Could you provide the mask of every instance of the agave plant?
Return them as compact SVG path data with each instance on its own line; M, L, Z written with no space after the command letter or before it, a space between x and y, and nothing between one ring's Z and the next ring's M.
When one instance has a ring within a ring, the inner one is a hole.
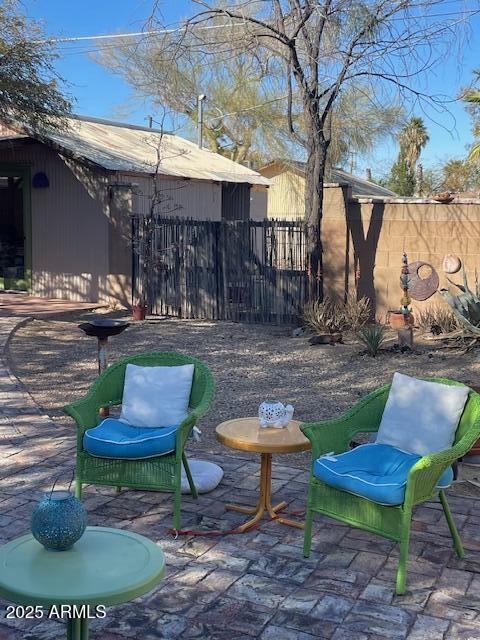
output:
M477 273L475 270L475 293L472 292L468 286L467 276L464 267L463 272L463 285L455 283L449 279L450 284L458 288L462 292L456 296L449 289L441 289L440 292L444 299L450 306L455 316L463 328L467 330L474 335L480 337L480 286Z
M385 326L376 323L368 324L364 326L358 331L357 336L366 347L367 353L374 358L378 353L385 340Z

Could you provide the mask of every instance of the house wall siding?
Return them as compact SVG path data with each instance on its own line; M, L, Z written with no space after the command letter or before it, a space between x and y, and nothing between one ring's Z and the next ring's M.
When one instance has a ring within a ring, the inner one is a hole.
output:
M268 168L261 172L263 176L271 180L268 192L267 217L270 219L281 219L286 220L303 219L305 210L304 198L305 182L304 177L291 170L285 170L279 173L277 168L273 167L270 171Z
M157 182L165 200L163 206L159 207L158 212L168 217L221 220L221 204L222 200L221 183L203 181L162 178ZM134 184L132 204L134 213L144 215L149 213L150 202L154 189L153 178L136 174L120 173L116 177L120 184Z
M130 213L148 214L153 187L152 179L145 176L111 173L98 169L93 169L64 157L41 143L14 143L0 150L0 162L29 166L32 176L40 170L47 175L50 185L47 189L31 189L32 241L32 293L39 296L93 302L118 302L125 306L131 304L132 263ZM163 215L221 220L221 184L191 180L162 179L160 183L166 198ZM116 188L117 184L123 185L134 184L134 189Z
M63 158L57 153L44 145L34 143L30 144L15 144L0 151L0 163L14 163L29 166L32 176L40 170L47 175L50 184L48 188L31 190L32 241L32 293L39 296L60 298L78 301L101 301L107 299L108 251L108 176L102 172L93 171Z

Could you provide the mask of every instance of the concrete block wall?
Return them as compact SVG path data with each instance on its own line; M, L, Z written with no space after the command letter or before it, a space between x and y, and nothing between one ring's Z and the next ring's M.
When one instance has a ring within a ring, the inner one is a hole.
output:
M429 263L435 268L440 278L440 288L448 287L449 283L442 269L443 257L449 253L457 254L465 265L471 289L474 285L475 269L480 270L480 200L460 200L444 205L431 200L382 200L362 198L352 199L340 186L325 199L325 215L322 228L324 246L326 291L336 290L340 295L346 286L357 287L358 295L366 295L372 299L378 319L384 320L388 310L399 308L402 293L399 282L403 250L407 253L409 262L422 261ZM420 309L433 304L442 304L442 298L437 294L425 302L413 302L413 308ZM450 277L455 282L462 282L462 271ZM344 205L339 204L340 195L344 196Z

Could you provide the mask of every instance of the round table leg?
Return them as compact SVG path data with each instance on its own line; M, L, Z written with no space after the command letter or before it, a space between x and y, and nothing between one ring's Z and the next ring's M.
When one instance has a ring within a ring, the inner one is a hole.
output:
M89 623L88 618L72 618L67 619L67 640L89 640Z
M70 616L67 620L67 640L81 640L80 630L80 626L81 622L78 618L70 618Z
M261 520L266 510L271 518L277 518L276 512L285 507L289 503L282 502L275 506L271 505L271 479L272 457L271 453L261 453L260 484L260 493L258 502L256 508L249 508L232 504L226 504L225 507L228 510L234 510L242 513L253 514L253 517L242 525L237 528L242 532L250 528Z
M284 501L272 507L271 500L271 478L272 462L272 458L271 454L263 454L269 457L266 459L267 469L266 475L267 479L265 489L265 508L268 512L271 518L273 519L278 517L276 512L286 507L288 503Z
M80 640L89 640L89 622L88 618L85 618L81 620L81 631Z

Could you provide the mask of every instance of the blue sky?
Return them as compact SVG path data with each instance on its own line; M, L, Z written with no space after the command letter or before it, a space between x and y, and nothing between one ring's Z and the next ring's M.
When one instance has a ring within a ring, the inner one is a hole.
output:
M75 111L80 114L121 120L145 125L149 110L148 105L131 104L129 87L118 77L113 75L90 59L87 50L96 45L90 41L61 46L58 50L60 57L57 63L58 72L71 84L71 92L77 100ZM68 37L107 34L141 30L152 6L151 0L83 0L76 2L61 0L22 0L27 15L43 22L47 34ZM472 142L471 122L461 103L454 103L449 106L450 114L437 114L435 123L419 111L415 115L424 116L431 140L422 154L424 165L428 166L437 164L451 157L464 157L466 146ZM469 38L461 45L462 54L460 58L455 51L446 59L436 73L429 76L427 87L429 91L447 93L453 100L458 94L460 89L471 82L473 69L480 67L480 15L472 19ZM368 165L378 175L395 160L397 148L393 141L386 141L369 157L356 159L356 171L360 174ZM175 25L191 12L191 3L187 0L168 0L160 4L164 19L167 24Z

